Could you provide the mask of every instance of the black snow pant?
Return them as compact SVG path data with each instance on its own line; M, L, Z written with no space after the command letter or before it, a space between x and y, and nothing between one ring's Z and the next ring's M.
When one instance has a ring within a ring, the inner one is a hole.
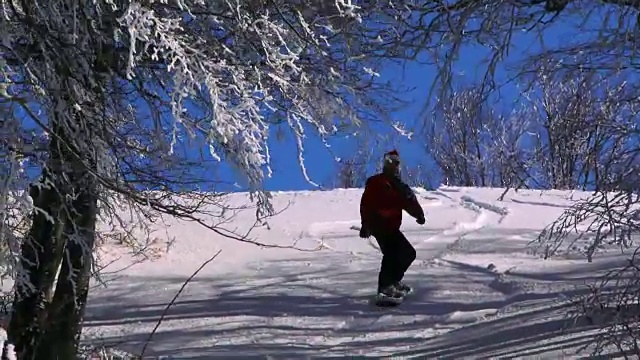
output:
M416 257L416 251L415 249L400 230L386 232L379 232L372 234L375 237L383 255L378 280L378 291L379 291L390 285L395 284L403 279L405 273Z

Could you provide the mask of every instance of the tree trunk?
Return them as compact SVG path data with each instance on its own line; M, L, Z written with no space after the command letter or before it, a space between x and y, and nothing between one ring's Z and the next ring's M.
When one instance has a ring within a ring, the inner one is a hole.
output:
M14 290L14 300L8 332L8 341L14 345L19 359L24 360L32 359L43 331L43 327L46 320L46 304L50 301L52 288L60 264L63 247L63 243L61 238L64 225L64 187L59 180L61 172L61 165L64 161L64 153L60 149L59 142L53 137L50 143L50 158L41 178L41 184L45 185L37 189L34 185L30 190L34 205L39 210L34 212L32 224L27 237L21 246L20 266Z
M90 257L93 246L97 202L93 177L87 173L86 159L78 158L85 155L75 149L75 138L67 134L58 117L52 114L52 134L49 146L49 158L40 183L46 185L38 189L34 186L31 193L38 211L34 212L32 225L28 236L21 246L20 268L14 292L15 296L8 333L9 340L15 347L19 360L60 359L75 359L75 351L66 351L62 354L63 349L50 347L52 337L63 346L77 344L75 333L79 333L79 326L86 299L90 261L86 261L88 269L83 268L85 253ZM84 299L81 304L76 305L75 298ZM59 270L58 285L52 294ZM66 302L68 298L72 301L71 307ZM78 280L76 285L72 276L76 276ZM83 249L86 244L90 249Z
M97 211L97 198L95 192L95 185L89 180L85 179L79 195L74 203L74 209L78 214L73 220L68 222L63 235L66 245L61 269L52 303L48 311L50 320L44 336L38 351L38 359L43 359L54 354L60 359L74 359L77 353L81 332L81 325L85 310L89 287L93 248L95 243L95 231Z

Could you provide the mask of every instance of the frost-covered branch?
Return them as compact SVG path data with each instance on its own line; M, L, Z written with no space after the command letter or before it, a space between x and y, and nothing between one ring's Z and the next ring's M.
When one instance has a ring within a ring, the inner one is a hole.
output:
M617 86L597 88L592 85L583 90L589 93L588 102L580 102L584 117L580 120L581 131L563 138L564 151L573 147L575 152L580 152L578 166L573 169L574 178L583 181L596 190L590 197L579 200L543 231L534 243L535 247L544 254L545 258L564 253L581 253L589 262L602 251L615 249L625 254L635 250L624 267L608 273L597 283L593 285L591 294L580 301L575 313L576 318L599 319L597 324L601 329L594 341L594 352L600 353L612 346L625 353L640 354L637 346L639 335L636 330L638 325L637 303L638 279L638 257L640 226L640 148L637 141L640 136L637 123L637 100L633 95L633 88L624 81ZM572 86L570 81L565 80L566 85ZM597 81L602 85L607 82Z
M512 186L507 183L517 172L516 168L520 159L520 153L513 153L513 149L518 147L518 141L524 129L519 124L516 117L507 119L498 111L490 106L480 88L472 87L457 92L450 102L441 103L424 135L426 149L433 157L440 169L446 184L456 186Z
M242 175L255 203L256 224L275 213L268 193L261 188L264 178L271 175L271 137L276 129L287 128L297 144L299 164L304 171L304 150L309 137L319 137L327 146L329 137L373 119L383 120L397 102L398 87L377 81L383 52L403 46L396 41L386 42L371 21L382 10L381 4L357 4L350 1L272 0L203 2L196 0L156 1L33 1L3 0L0 22L2 65L1 100L8 105L13 128L0 145L9 162L1 195L4 203L20 199L18 223L25 219L16 271L15 300L9 334L21 356L28 358L50 355L57 336L65 337L67 342L55 356L71 359L87 294L91 264L95 264L94 250L106 242L118 242L145 256L153 237L153 223L166 216L197 223L224 237L267 246L248 236L245 229L232 229L229 222L237 210L227 204L216 172L224 162ZM15 165L36 170L17 175ZM2 229L3 240L13 234L4 223ZM21 191L21 198L5 191ZM25 163L12 160L17 156Z
M638 309L640 302L640 269L638 265L638 250L636 249L627 264L608 272L599 279L597 283L590 287L590 292L575 301L575 306L572 312L572 316L575 321L582 321L586 320L600 328L588 345L584 346L582 350L590 349L592 355L597 356L598 354L609 353L614 349L626 357L640 355L640 333L638 333L638 325L640 321L640 313Z

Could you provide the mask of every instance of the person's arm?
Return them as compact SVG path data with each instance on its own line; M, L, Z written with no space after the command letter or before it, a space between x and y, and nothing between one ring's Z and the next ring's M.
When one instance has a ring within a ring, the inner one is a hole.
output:
M415 194L409 186L403 183L404 189L405 190L404 199L403 209L410 215L416 219L424 219L425 215L421 205L419 203Z
M377 216L377 212L380 207L379 198L380 200L379 193L380 193L379 189L380 185L378 180L377 182L375 178L369 178L366 182L364 191L361 198L360 207L361 224L364 227L370 228L375 222Z

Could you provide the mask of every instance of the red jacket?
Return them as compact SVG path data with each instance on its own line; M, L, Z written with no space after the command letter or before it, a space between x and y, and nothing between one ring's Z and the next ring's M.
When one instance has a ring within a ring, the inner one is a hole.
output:
M400 181L382 173L372 176L367 179L364 192L361 199L360 210L362 225L374 233L378 231L390 231L399 230L402 222L402 211L405 210L416 219L424 217L424 213L422 208L419 204L415 195L411 190L409 186Z

